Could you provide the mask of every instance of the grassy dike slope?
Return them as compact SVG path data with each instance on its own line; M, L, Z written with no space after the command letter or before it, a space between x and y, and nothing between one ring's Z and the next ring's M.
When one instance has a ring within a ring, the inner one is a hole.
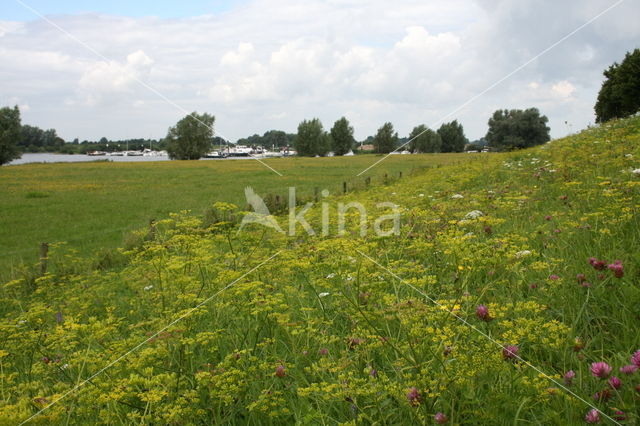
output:
M205 228L200 218L183 212L139 233L140 245L123 252L128 262L120 269L86 271L86 263L53 251L51 272L41 278L12 280L2 286L0 353L2 385L1 423L19 422L46 408L33 423L268 424L294 423L309 424L433 424L435 420L457 424L582 424L588 411L592 419L627 418L629 423L638 422L640 373L627 366L628 375L619 371L640 348L639 217L640 177L630 172L640 167L640 118L610 123L534 149L431 170L389 186L380 186L339 199L327 199L331 221L327 238L299 232L292 238L255 224L236 230L233 205L217 204L219 222ZM360 237L356 214L348 215L346 235L338 236L335 207L339 201L359 201L368 207L370 220L386 212L375 204L392 201L401 207L401 235ZM321 206L314 206L306 218L320 232ZM606 365L591 373L592 363L605 362L621 382L606 379ZM576 375L570 380L562 377L571 370ZM82 389L68 394L79 383Z

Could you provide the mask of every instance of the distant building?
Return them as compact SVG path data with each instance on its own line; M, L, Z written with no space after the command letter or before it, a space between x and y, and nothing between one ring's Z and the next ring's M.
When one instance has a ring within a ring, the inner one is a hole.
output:
M374 145L372 144L362 144L364 145L360 145L359 150L364 151L374 151L375 149Z

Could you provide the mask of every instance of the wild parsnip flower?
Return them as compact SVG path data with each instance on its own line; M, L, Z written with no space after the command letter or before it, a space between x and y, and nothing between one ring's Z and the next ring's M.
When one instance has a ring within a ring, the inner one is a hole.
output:
M615 260L614 263L608 265L608 269L614 272L614 276L617 278L622 278L624 275L624 271L622 263L620 260Z
M516 345L508 345L503 348L502 353L503 357L505 360L510 359L514 359L518 355L519 347Z
M599 378L603 379L608 377L610 374L612 370L611 366L604 362L596 362L591 364L591 368L590 369L593 376Z
M576 374L575 373L573 370L569 370L564 374L563 378L565 385L571 385L574 378Z
M445 414L441 412L437 412L434 416L434 420L436 424L445 424L448 422L448 418Z
M411 387L407 393L406 396L410 404L415 406L420 404L421 399L421 395L419 391L416 387Z
M612 376L608 381L609 384L613 389L618 390L622 386L622 382L618 377L614 376Z
M591 409L585 416L585 423L596 424L601 422L599 411L595 409Z

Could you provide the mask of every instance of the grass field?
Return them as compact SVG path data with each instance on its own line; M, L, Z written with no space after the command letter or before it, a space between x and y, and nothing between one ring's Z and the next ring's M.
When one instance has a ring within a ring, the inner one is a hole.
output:
M157 424L340 425L377 424L522 425L639 424L640 412L640 117L608 123L530 150L477 157L482 159L429 169L389 184L327 198L307 211L306 220L317 231L328 217L327 235L298 232L289 236L255 223L240 229L232 217L241 214L225 204L217 205L218 220L211 222L194 213L172 213L135 233L138 242L118 251L119 262L101 265L53 246L46 274L35 268L0 286L0 424ZM398 234L373 232L383 202L397 204L400 223ZM368 212L364 234L357 209L348 211L343 234L335 211L346 202L359 203ZM327 170L306 168L298 175L314 186ZM290 162L290 173L316 161L311 159ZM275 218L284 226L287 216Z
M393 155L358 179L357 174L379 160L382 156L366 155L349 157L269 159L264 161L284 176L279 176L255 160L146 162L119 163L112 162L33 164L0 168L0 277L7 278L11 276L12 267L24 261L36 261L39 242L67 242L70 247L86 253L91 253L98 249L112 249L122 244L123 238L129 231L147 225L150 219L163 219L170 213L186 209L201 213L216 201L226 201L245 207L244 188L251 185L259 194L287 194L288 186L295 186L300 196L310 196L316 187L329 190L334 193L342 191L342 182L348 181L350 187L363 185L365 176L371 176L373 184L380 184L385 173L393 180L402 172L406 175L418 169L469 160L473 157L465 154L441 154L437 155Z

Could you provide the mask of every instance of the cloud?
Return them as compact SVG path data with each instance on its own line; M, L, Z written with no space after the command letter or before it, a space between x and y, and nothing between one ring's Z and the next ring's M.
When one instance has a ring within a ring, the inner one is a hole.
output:
M149 74L150 68L153 64L153 60L149 57L142 50L138 50L127 55L126 60L121 63L117 61L103 61L95 62L87 66L78 83L78 90L87 105L94 105L108 97L120 97L123 101L132 93L131 88L138 85L138 81L144 80ZM133 99L134 103L138 100Z
M216 131L232 140L274 128L294 132L300 120L318 116L327 127L344 114L352 121L359 139L374 133L383 122L392 121L400 134L407 135L416 124L439 125L439 120L613 3L603 0L557 2L549 0L479 0L399 1L390 7L387 1L251 0L223 14L179 19L136 18L91 14L52 17L56 23L109 59L100 58L41 20L22 22L0 21L0 61L0 103L14 98L31 108L23 113L23 121L43 127L55 127L66 139L87 138L161 137L185 112L206 111L216 115ZM481 137L486 131L486 121L495 109L537 107L549 117L553 135L566 134L565 121L571 121L575 130L593 121L593 105L606 67L637 46L640 30L634 18L640 15L640 4L626 1L448 118L461 120L470 138ZM181 107L177 109L137 82L141 80Z

